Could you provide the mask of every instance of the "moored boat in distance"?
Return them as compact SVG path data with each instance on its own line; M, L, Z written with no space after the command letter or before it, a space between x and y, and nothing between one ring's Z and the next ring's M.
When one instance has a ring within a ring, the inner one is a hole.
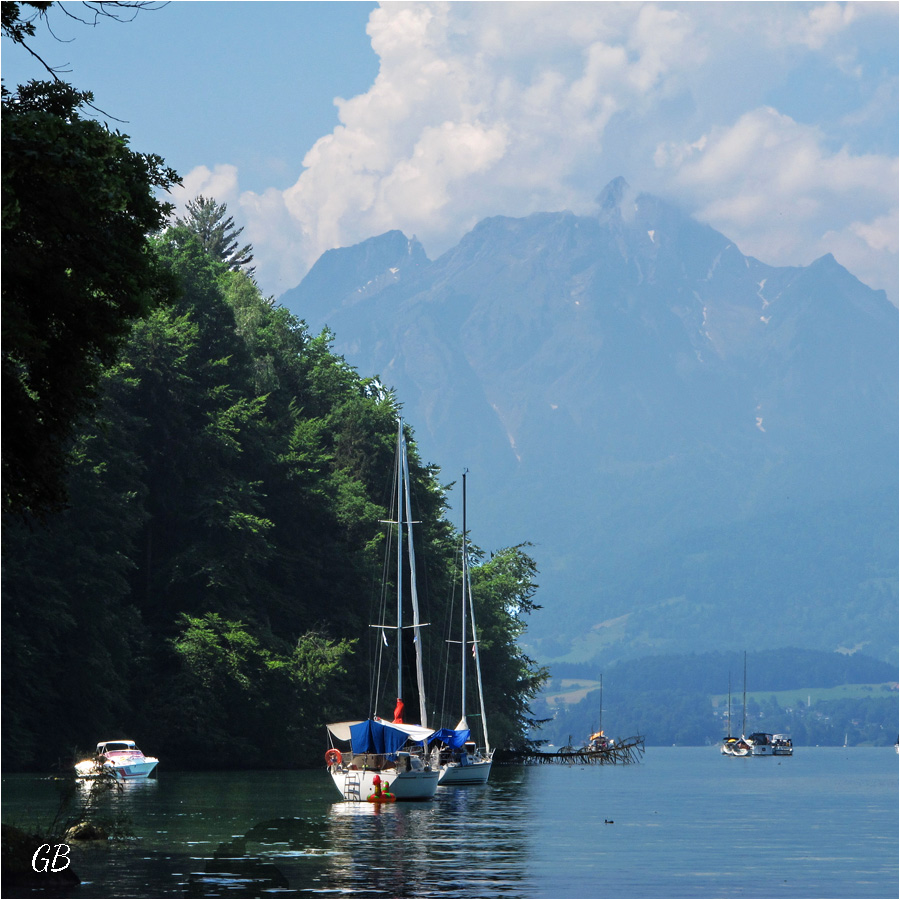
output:
M729 673L729 681L727 715L727 726L728 734L723 741L720 750L723 755L735 757L749 757L751 753L751 744L743 735L746 716L746 655L745 653L744 672L744 692L742 726L742 733L740 739L731 735L731 679Z
M440 771L438 785L443 786L455 786L485 784L490 776L493 753L489 744L482 686L480 660L469 572L466 508L466 471L462 476L462 505L463 519L462 526L461 659L461 717L455 729L442 729L434 734L430 742L434 745L431 758ZM481 727L484 740L484 749L478 748L476 742L471 739L471 730L467 720L467 670L470 654L474 662L477 684ZM467 638L470 629L471 641Z
M793 749L792 740L789 735L779 734L773 734L774 756L793 756Z
M731 722L731 685L729 676L728 713L728 726L729 736L725 738L721 748L721 754L738 757L787 756L793 756L792 740L788 735L756 732L745 738L746 716L746 696L747 674L746 651L744 657L744 675L743 712L741 738L732 737L730 732Z
M751 756L752 747L748 741L744 737L738 738L729 736L725 740L721 748L721 753L725 755L737 757L747 757Z
M758 732L750 735L748 739L751 745L751 756L791 756L793 752L792 742L789 736L782 734L774 734Z
M76 776L82 778L96 778L106 774L112 774L117 780L128 781L147 778L154 772L159 762L157 758L145 756L132 739L122 739L120 740L102 741L97 744L95 757L78 762L75 766Z

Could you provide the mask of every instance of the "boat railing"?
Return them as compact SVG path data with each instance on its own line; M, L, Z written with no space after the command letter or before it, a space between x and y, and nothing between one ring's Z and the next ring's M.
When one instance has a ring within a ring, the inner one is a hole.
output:
M384 754L365 753L360 754L342 753L342 761L352 769L364 769L381 770L385 768L388 761Z

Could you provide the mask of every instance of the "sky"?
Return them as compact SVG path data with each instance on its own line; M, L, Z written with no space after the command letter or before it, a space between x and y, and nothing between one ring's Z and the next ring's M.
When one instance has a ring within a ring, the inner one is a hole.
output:
M662 196L728 236L742 252L771 265L806 265L828 252L862 281L898 301L898 2L656 2L200 2L178 0L143 10L128 23L102 18L93 26L64 14L88 17L86 5L70 2L53 9L31 46L69 82L89 91L136 151L161 154L184 180L172 198L179 208L199 193L225 203L255 250L256 278L264 293L276 296L295 286L323 252L396 229L420 240L431 260L452 247L483 217L564 210L594 215L597 195L610 180L622 175L634 189ZM32 57L3 38L0 66L6 87L45 75Z

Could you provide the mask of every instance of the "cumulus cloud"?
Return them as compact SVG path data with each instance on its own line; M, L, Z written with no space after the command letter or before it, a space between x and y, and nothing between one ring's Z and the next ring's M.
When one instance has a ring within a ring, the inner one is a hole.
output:
M669 170L673 191L694 207L697 216L735 239L743 251L772 264L806 264L828 251L854 272L874 278L878 287L895 283L896 245L898 159L877 154L853 155L844 148L828 151L817 128L800 124L771 108L760 108L742 115L733 125L715 128L690 144L660 145L655 155L656 165ZM889 210L872 218L872 210Z
M225 164L220 164L211 169L205 166L196 167L183 178L182 185L172 191L172 202L176 205L176 215L184 215L186 203L201 195L215 198L218 202L233 205L238 201L238 171L236 166Z
M291 220L297 270L312 263L325 250L395 228L417 235L433 256L452 245L481 217L497 214L523 215L539 209L588 208L608 176L595 175L609 122L624 110L652 104L651 96L666 92L672 72L685 66L692 25L681 11L653 6L538 3L524 4L393 3L374 11L367 27L381 66L375 82L366 94L336 101L341 124L309 149L297 182L283 193L283 206ZM261 199L245 193L241 201L255 217Z
M802 44L813 50L821 50L830 39L844 31L853 22L857 15L856 4L848 3L829 2L820 5L800 6L789 14L792 18L781 31L772 31L773 35L780 35L782 40Z
M896 292L896 276L883 278L896 263L897 159L874 153L851 153L839 138L853 114L845 108L831 123L809 123L773 107L768 98L808 59L824 60L834 78L855 79L862 110L877 94L895 96L896 74L866 91L865 47L887 18L896 26L895 4L444 3L392 2L372 12L367 30L381 66L374 82L365 94L336 101L340 124L308 150L296 182L285 191L240 192L226 166L194 171L187 177L215 195L212 185L236 198L257 252L259 279L277 293L295 285L321 252L397 228L420 239L432 258L452 246L483 216L563 209L589 214L603 185L620 174L634 186L675 199L765 262L801 264L829 250L863 279Z

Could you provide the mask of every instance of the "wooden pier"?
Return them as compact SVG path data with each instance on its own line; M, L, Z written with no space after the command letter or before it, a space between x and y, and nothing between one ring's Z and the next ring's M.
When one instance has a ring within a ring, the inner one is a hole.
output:
M553 763L557 764L594 765L632 764L640 761L644 751L644 739L641 735L617 740L609 746L601 750L593 750L588 747L575 748L569 744L555 752L531 751L505 751L496 755L495 762L504 765L527 765Z

